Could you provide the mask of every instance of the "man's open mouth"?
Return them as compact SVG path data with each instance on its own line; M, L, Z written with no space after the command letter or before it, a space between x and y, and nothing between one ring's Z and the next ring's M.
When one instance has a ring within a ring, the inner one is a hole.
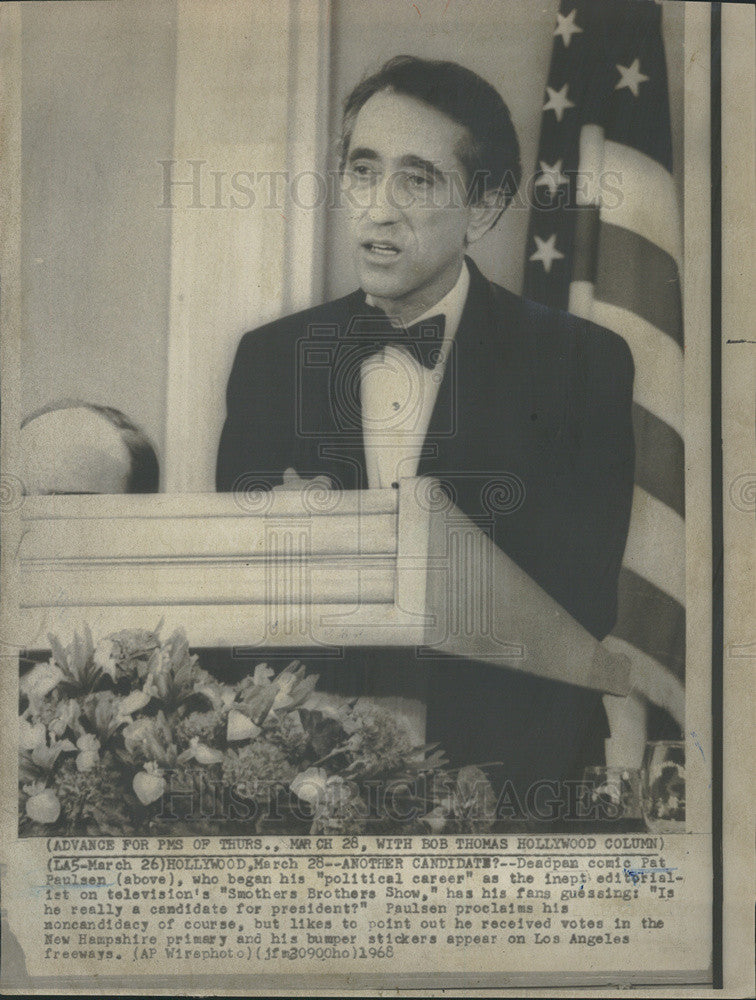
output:
M388 241L370 240L362 242L362 247L374 254L387 257L394 257L400 253L400 248Z

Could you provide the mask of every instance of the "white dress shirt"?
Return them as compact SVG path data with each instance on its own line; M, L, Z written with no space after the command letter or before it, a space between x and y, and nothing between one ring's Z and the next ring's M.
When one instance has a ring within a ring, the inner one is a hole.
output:
M362 426L369 488L387 488L398 483L399 479L416 475L421 452L451 347L460 322L469 289L470 279L467 263L463 262L459 278L453 288L435 305L413 321L413 325L440 314L445 316L444 338L438 362L432 369L426 368L403 348L390 345L364 361L361 370ZM365 301L374 306L369 295Z
M361 389L363 437L369 488L389 488L401 478L416 476L421 452L452 344L460 322L468 294L470 279L468 265L464 262L455 286L443 298L414 321L411 325L441 314L445 316L444 337L438 362L430 371L402 348L390 345L364 361L361 370ZM377 704L401 718L418 744L425 743L427 669L421 662L408 665L398 664L386 677L367 679L365 692L359 702ZM333 699L326 694L320 696L322 710L326 710ZM365 300L371 305L377 304L368 295Z

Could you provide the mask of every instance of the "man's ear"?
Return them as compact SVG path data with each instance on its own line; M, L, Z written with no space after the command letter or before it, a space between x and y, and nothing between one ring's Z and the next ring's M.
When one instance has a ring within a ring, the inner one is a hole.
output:
M495 225L506 206L505 193L501 191L491 191L483 194L479 201L471 206L470 220L466 234L467 244L476 242Z

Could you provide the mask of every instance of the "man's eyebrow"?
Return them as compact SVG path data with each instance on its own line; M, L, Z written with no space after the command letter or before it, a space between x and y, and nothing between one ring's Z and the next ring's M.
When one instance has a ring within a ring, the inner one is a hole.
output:
M376 151L366 147L358 147L349 151L348 160L349 162L353 162L359 159L369 159L374 160L378 159L378 155Z
M439 180L443 178L444 174L433 162L418 156L412 155L406 155L401 158L400 163L403 167L411 167L422 170L429 174L435 179Z

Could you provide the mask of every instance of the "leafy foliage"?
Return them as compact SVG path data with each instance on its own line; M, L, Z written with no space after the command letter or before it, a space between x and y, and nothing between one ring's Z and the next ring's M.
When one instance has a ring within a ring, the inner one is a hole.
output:
M279 834L310 829L313 833L422 832L444 828L475 831L489 829L496 811L491 786L478 768L449 773L443 753L436 745L416 746L398 718L374 704L346 701L324 711L313 695L318 680L297 660L276 673L264 663L235 685L223 684L202 668L180 629L163 641L156 630L122 630L95 644L88 628L67 646L51 635L52 659L22 677L19 716L19 825L21 835L151 833L237 833L250 826Z

